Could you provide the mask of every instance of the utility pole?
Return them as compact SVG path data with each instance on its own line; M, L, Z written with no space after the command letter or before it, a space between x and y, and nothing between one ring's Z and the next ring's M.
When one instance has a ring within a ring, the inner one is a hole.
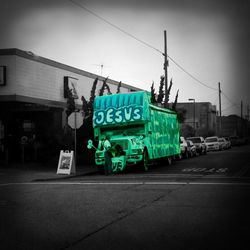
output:
M241 119L243 119L243 103L241 99Z
M168 92L167 94L168 88L168 65L167 50L167 33L165 29L164 31L164 63L165 79L165 100L164 105L165 109L167 106L168 96L167 98Z
M220 82L218 83L219 95L219 135L221 135L222 124L221 117L221 91Z
M247 120L246 118L247 122L247 135L249 138L250 134L250 128L249 117L249 113L250 109L249 111L249 105L247 105Z
M195 99L194 98L190 98L187 100L192 101L193 101L193 117L194 131L194 136L196 136L196 124L195 111L196 113L195 108Z
M249 118L249 111L250 111L249 109L249 105L247 105L247 120L249 121L250 116Z
M243 137L243 103L241 99L241 137Z

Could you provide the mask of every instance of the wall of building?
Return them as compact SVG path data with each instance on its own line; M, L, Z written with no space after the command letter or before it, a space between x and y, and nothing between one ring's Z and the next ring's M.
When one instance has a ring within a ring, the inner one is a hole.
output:
M221 135L224 136L237 136L242 138L243 137L249 137L250 135L250 122L246 119L244 119L236 115L231 115L227 116L222 116L221 125Z
M31 52L27 52L15 49L0 50L0 66L6 66L6 85L0 86L0 163L14 161L28 161L39 160L46 161L46 159L54 157L57 161L60 149L68 149L72 150L73 140L73 130L67 126L67 119L65 111L67 104L67 98L64 97L65 89L64 85L65 77L69 77L74 79L75 87L78 97L75 101L79 108L82 106L81 96L84 96L86 100L89 100L94 80L98 77L99 80L97 85L96 94L97 96L105 78L76 68L35 55ZM85 123L77 133L79 137L78 142L79 152L83 152L86 147L87 140L91 133L91 123ZM108 78L107 83L112 93L116 93L119 82ZM121 93L139 90L138 88L122 83L120 89Z
M64 95L64 77L67 76L77 78L76 89L79 97L83 96L88 100L89 98L93 82L97 75L92 74L54 62L50 60L34 56L30 56L30 58L23 57L18 55L0 55L0 65L3 65L7 67L7 81L6 86L0 86L0 95L16 95L24 97L28 97L39 100L40 99L59 103L66 102ZM112 93L116 93L118 82L111 80L107 80ZM120 88L120 92L129 92L133 87L125 85ZM101 88L103 81L101 76L97 86L97 92ZM81 99L79 98L76 102L76 104L81 104Z
M205 136L216 133L216 107L211 104L212 103L206 102L196 102L195 105L195 110L194 108L194 104L193 102L189 102L187 103L178 103L177 106L177 111L179 111L183 112L184 116L184 120L181 125L181 131L184 137L185 136L190 136L196 134L196 135Z

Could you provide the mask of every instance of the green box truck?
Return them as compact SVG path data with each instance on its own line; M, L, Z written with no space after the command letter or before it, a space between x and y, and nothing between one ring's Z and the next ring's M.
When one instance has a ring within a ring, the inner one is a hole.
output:
M106 136L110 137L112 148L111 150L113 155L112 160L112 172L123 171L126 166L140 164L146 171L151 162L165 157L169 164L172 158L180 154L179 128L179 124L177 119L177 115L174 111L156 106L151 103L151 97L150 93L143 91L124 93L102 96L97 96L94 101L93 110L93 120L94 136L98 143L95 154L95 162L101 169L104 165L104 158L103 141ZM89 149L93 145L90 140Z

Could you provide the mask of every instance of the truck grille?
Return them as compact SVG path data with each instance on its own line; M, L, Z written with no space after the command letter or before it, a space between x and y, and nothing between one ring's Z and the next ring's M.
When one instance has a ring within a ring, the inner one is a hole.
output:
M122 148L123 150L127 150L128 149L129 141L127 140L116 140L112 141L112 143L119 144Z

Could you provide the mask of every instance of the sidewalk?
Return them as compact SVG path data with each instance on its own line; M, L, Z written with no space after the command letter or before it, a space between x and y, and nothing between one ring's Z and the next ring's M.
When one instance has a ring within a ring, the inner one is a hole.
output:
M71 175L61 174L57 174L57 165L44 165L40 163L14 163L12 164L4 165L0 165L0 183L26 182L45 181L51 181L56 180L73 178L77 176L82 176L94 174L98 171L96 166L86 165L76 166L76 173Z

